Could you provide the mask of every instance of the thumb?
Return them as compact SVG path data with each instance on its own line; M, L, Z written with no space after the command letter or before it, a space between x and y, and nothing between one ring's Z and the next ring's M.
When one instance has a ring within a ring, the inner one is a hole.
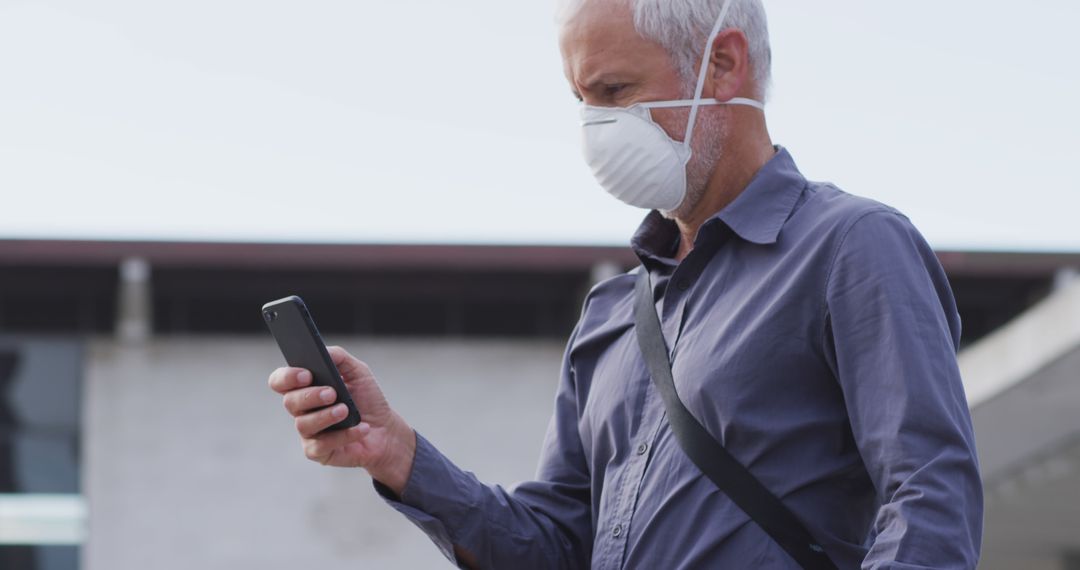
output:
M327 347L327 351L343 378L347 383L355 381L365 377L373 377L372 371L368 365L349 353L340 346L335 345Z
M371 419L375 425L381 426L390 419L391 411L388 403L373 373L368 365L350 354L340 346L329 346L327 350L338 369L362 417Z

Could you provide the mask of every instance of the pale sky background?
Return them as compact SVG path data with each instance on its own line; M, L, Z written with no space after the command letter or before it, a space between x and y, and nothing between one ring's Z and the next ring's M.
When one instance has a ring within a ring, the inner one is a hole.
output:
M551 0L280 1L0 0L0 238L37 238L356 242L625 244L645 212L620 204L598 188L580 157L577 107L562 76ZM787 146L806 175L895 206L909 215L935 248L1080 251L1080 116L1079 3L1060 0L909 0L905 2L766 0L774 51L774 90L767 112L774 141Z

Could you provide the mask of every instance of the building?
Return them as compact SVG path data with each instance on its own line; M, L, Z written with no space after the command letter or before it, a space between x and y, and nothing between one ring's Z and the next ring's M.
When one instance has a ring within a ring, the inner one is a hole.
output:
M422 534L380 501L361 472L323 468L303 458L291 422L265 383L271 369L284 364L259 316L261 304L293 293L303 295L328 342L344 346L371 364L394 405L450 456L488 481L508 484L531 477L553 400L562 350L590 284L636 263L629 248L587 247L243 244L133 242L0 241L0 568L106 570L145 568L442 568L448 565ZM1080 281L1073 280L1080 254L939 252L955 291L964 325L964 351L960 359L973 412L987 493L984 568L1080 569L1080 498L1070 491L1080 479L1080 378Z

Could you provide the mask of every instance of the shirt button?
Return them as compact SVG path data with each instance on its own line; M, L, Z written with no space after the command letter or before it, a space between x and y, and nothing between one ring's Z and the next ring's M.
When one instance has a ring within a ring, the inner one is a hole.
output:
M621 536L623 531L623 527L620 523L619 525L617 525L613 528L612 533L613 537L617 538Z
M639 455L643 455L647 452L648 448L648 444L644 443L643 443L638 446L637 450L637 454Z

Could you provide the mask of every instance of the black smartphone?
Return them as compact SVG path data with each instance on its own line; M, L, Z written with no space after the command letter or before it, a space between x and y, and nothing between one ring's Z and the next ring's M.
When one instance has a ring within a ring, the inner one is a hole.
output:
M300 297L295 295L267 303L262 308L263 319L277 343L288 365L309 370L313 376L312 386L327 386L333 388L337 394L336 401L327 407L345 402L349 413L343 420L325 429L330 430L346 429L360 423L361 418L358 410L326 348L324 343L306 306Z

